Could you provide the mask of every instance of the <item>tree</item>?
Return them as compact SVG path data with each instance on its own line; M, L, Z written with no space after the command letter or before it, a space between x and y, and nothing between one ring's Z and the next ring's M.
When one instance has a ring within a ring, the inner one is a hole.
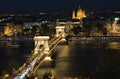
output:
M82 32L82 28L79 26L75 26L75 28L74 26L72 30L75 35L77 35L81 30Z
M107 28L104 27L102 30L103 35L107 35Z
M42 30L41 27L37 26L39 25L34 25L32 29L32 33L33 35L38 34L40 34L41 30Z

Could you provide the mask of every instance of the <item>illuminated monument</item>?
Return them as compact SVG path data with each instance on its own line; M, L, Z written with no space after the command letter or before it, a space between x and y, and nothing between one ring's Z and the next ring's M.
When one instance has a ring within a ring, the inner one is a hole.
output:
M80 8L80 5L78 9L76 13L73 9L72 15L72 19L82 19L86 17L85 11Z
M76 20L72 20L64 21L60 21L58 18L56 21L56 25L59 26L63 26L71 28L74 28L72 27L77 25L81 27L82 27L83 22L82 21L83 18L87 18L86 17L85 11L80 8L80 5L78 9L76 13L73 9L72 18L73 19L78 19Z
M119 25L118 27L117 23L119 19L119 18L116 17L114 23L112 25L112 32L115 33L119 33Z
M117 16L114 20L113 24L111 25L112 24L107 24L106 27L108 32L108 36L120 36L120 24L118 23L119 19Z

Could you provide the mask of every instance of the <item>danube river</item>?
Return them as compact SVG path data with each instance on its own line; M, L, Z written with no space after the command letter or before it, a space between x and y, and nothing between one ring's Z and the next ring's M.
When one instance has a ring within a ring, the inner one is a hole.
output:
M19 42L16 40L14 41L16 42L10 41L6 40L8 41L0 41L0 54L1 52L0 57L0 75L1 75L5 72L9 72L11 74L14 67L14 69L18 69L22 64L23 66L23 64L26 60L27 58L30 54L34 47L34 43L31 39L29 40L23 40Z
M60 77L71 77L86 76L90 77L92 73L94 73L100 64L102 58L107 51L111 49L117 50L119 51L120 46L120 42L110 41L95 41L91 40L87 41L78 40L74 41L70 41L68 45L61 45L57 46L54 52L55 53L54 60L52 62L53 67L52 65L45 66L46 63L45 63L36 71L36 75L39 76L42 74L44 74L49 71L51 71L55 76ZM26 59L29 55L31 51L34 47L33 41L25 41L24 43L20 43L20 46L16 47L11 47L4 45L1 42L0 51L0 74L1 74L6 71L7 72L11 73L11 72L13 68L17 69L19 67L24 63ZM48 62L47 60L46 62Z

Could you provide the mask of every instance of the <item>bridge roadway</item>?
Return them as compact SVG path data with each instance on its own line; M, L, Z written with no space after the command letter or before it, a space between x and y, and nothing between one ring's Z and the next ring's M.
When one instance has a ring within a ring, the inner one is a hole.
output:
M12 79L24 79L26 77L30 77L32 73L33 75L35 72L41 64L45 58L46 57L50 55L51 53L52 55L52 50L58 45L62 38L61 34L60 36L54 38L50 40L49 44L51 45L49 45L50 49L47 53L45 52L43 47L41 47L39 51L37 52L39 53L35 53L33 52L27 60L18 70L13 72L12 77Z

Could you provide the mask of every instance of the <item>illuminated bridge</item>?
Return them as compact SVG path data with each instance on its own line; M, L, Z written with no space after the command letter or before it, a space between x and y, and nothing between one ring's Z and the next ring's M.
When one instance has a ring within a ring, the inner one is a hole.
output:
M50 39L49 36L35 36L34 39L35 43L35 47L34 50L30 56L22 66L17 70L13 71L12 78L13 79L23 79L27 77L31 76L31 74L34 74L45 58L52 54L52 50L62 41L65 41L65 36L66 36L64 31L65 27L63 26L56 26L56 33L55 37L50 40L50 42L49 39Z

